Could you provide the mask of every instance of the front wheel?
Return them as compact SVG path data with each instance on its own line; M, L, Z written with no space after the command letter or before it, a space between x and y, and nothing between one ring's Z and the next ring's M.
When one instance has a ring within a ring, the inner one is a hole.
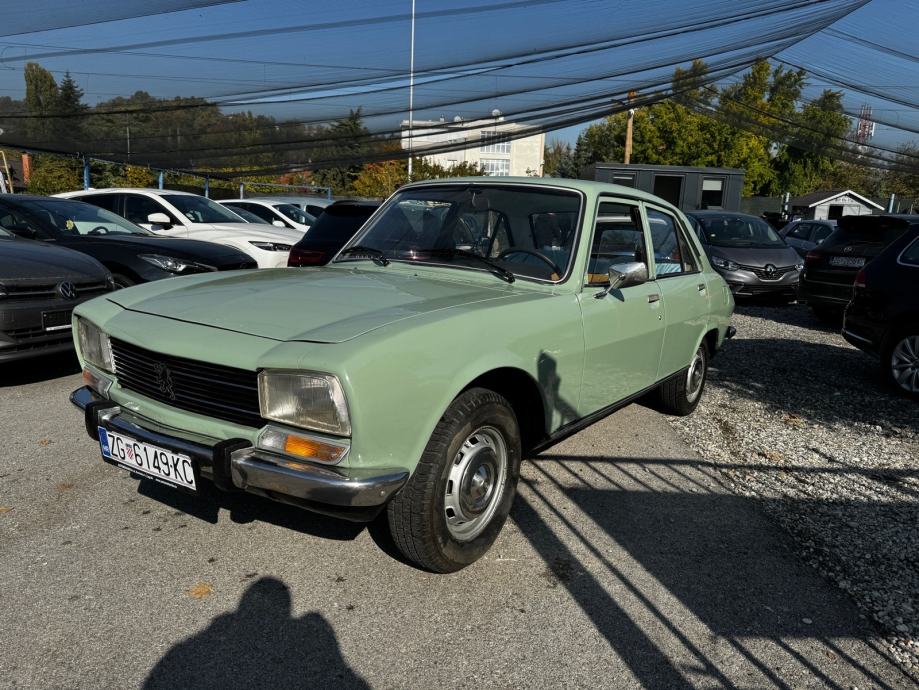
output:
M511 508L519 476L521 456L521 444L518 424L513 410L503 397L487 389L473 388L458 396L443 415L433 433L418 465L406 486L390 503L387 510L388 521L394 542L405 557L422 567L435 572L453 572L470 564L482 556L496 540Z
M680 416L685 416L693 412L701 399L706 381L709 357L706 344L702 342L696 351L690 364L685 373L670 379L662 384L659 389L659 398L664 412Z

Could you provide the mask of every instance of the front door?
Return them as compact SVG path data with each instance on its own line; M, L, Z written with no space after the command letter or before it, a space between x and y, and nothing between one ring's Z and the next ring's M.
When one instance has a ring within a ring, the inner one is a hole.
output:
M579 411L583 416L598 411L645 389L655 383L664 337L664 304L657 286L652 282L608 291L608 269L612 265L634 262L644 263L650 274L651 267L648 263L647 238L638 203L601 197L591 243L591 251L585 285L579 297L584 325L586 356Z

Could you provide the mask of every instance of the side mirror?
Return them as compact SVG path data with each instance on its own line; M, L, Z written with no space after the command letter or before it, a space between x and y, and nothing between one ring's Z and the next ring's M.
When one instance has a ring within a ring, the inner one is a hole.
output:
M280 227L283 228L287 227L285 223L282 221L277 219L272 221L272 225L276 227Z
M155 226L160 226L164 229L168 229L173 225L168 215L161 212L149 214L147 218L148 223Z
M648 281L648 274L646 264L638 262L623 263L615 264L609 267L608 271L610 282L610 291L644 283Z

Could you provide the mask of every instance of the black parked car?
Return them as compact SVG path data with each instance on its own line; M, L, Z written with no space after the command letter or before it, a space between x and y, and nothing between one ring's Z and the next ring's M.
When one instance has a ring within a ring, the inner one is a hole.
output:
M235 249L207 242L158 236L104 209L76 200L35 196L0 195L0 227L21 237L46 241L90 255L112 272L117 288L167 277L213 271L256 268L257 264L251 257Z
M86 255L49 244L24 240L0 229L0 362L15 360L72 349L71 314L74 307L84 301L114 289L114 282L110 273L97 261Z
M779 233L785 240L792 247L803 257L811 250L818 246L836 230L837 225L835 220L796 220L787 224Z
M800 285L800 298L808 303L818 316L829 319L839 319L851 298L856 274L870 261L903 234L908 224L890 221L890 216L853 216L844 216L837 221L837 229L818 246L808 252L805 257L805 266Z
M291 250L288 260L288 266L315 266L327 264L382 204L375 201L338 201L327 206L303 237Z
M898 390L919 400L919 216L886 216L876 217L883 230L900 236L860 270L855 278L851 301L846 309L843 335L848 342L865 351L880 356L883 369L890 382Z
M752 215L734 212L712 210L708 211L693 211L688 215L714 268L718 271L727 283L735 296L751 297L756 296L768 296L791 300L796 298L800 271L803 265L799 256L765 220Z

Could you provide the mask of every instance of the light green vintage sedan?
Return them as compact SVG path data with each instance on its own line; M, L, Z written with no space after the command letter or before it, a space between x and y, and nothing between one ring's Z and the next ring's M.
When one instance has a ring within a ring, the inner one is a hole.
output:
M709 264L683 214L662 200L629 188L574 180L473 178L409 184L389 199L327 267L206 274L149 283L88 302L76 310L74 333L86 384L71 396L107 461L183 491L246 491L316 511L355 520L372 520L384 510L395 542L408 559L435 572L455 571L477 560L497 538L513 503L522 459L644 395L654 392L667 412L687 415L699 404L709 360L734 330L729 324L734 304L727 286Z

